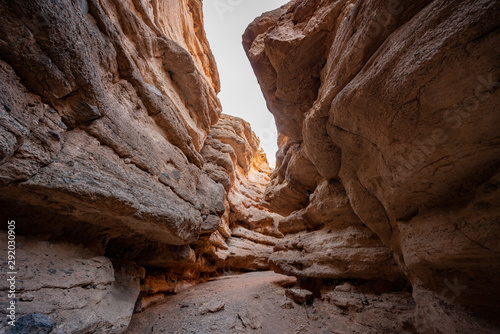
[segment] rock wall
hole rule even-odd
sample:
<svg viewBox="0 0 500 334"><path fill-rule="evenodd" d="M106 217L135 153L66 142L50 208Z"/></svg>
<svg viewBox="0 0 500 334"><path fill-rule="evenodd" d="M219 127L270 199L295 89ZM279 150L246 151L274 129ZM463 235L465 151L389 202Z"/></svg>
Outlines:
<svg viewBox="0 0 500 334"><path fill-rule="evenodd" d="M204 163L203 172L215 182L223 186L224 198L221 208L224 215L204 214L199 239L194 243L183 248L169 246L166 250L144 252L151 260L141 287L141 292L135 308L138 313L151 305L164 301L169 294L177 293L190 286L206 279L211 275L233 270L269 270L269 259L274 247L283 236L277 229L281 216L271 212L261 206L265 189L270 177L270 169L265 155L259 145L259 140L252 131L248 122L236 117L222 114L217 124L212 127L201 152ZM204 186L198 185L200 189Z"/></svg>
<svg viewBox="0 0 500 334"><path fill-rule="evenodd" d="M17 295L16 312L18 316L34 314L47 314L54 329L53 333L119 333L126 329L130 321L135 302L140 292L140 281L144 276L144 269L132 263L108 258L80 245L17 236L16 262L22 264L18 270L21 279L17 281ZM16 326L19 333L35 333L34 329L23 328L19 318ZM8 280L1 280L0 289L5 297L10 287ZM1 233L2 242L0 252L7 254L6 233ZM0 328L4 327L6 319L3 313Z"/></svg>
<svg viewBox="0 0 500 334"><path fill-rule="evenodd" d="M388 281L411 287L416 305L414 317L415 328L422 333L481 332L495 331L486 322L497 322L500 268L498 241L500 236L499 185L500 65L499 2L474 0L446 1L405 1L306 0L292 2L255 20L243 35L243 43L280 133L277 165L265 194L264 206L286 217L279 222L279 230L287 235L275 248L271 260L276 271L301 277L306 281L321 284L324 279Z"/></svg>
<svg viewBox="0 0 500 334"><path fill-rule="evenodd" d="M0 204L2 221L15 220L19 254L19 293L28 296L19 302L18 316L40 313L48 316L57 333L123 332L134 310L139 311L188 284L197 283L220 269L268 269L268 259L279 236L277 229L278 216L259 206L270 171L257 139L244 120L223 116L218 98L219 80L216 65L203 29L202 0L138 1L93 0L31 1L0 1ZM6 260L7 253L2 251L1 261ZM5 282L0 287L3 292L7 287Z"/></svg>
<svg viewBox="0 0 500 334"><path fill-rule="evenodd" d="M223 115L220 121L213 127L203 149L202 154L206 161L205 168L214 180L225 185L227 193L226 202L226 211L222 218L218 231L211 236L224 240L215 255L217 266L222 268L248 270L258 270L269 269L268 259L272 252L273 247L283 235L278 230L278 222L282 217L265 209L261 204L266 186L269 182L271 172L265 154L259 146L259 139L251 130L249 123L237 117Z"/></svg>

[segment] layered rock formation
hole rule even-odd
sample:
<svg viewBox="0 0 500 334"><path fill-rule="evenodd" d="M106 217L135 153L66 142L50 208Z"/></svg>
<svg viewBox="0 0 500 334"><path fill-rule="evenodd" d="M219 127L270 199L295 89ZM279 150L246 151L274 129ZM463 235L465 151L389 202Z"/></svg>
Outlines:
<svg viewBox="0 0 500 334"><path fill-rule="evenodd" d="M271 172L265 155L259 145L259 140L251 130L250 125L241 119L227 115L223 115L220 121L213 127L201 153L206 161L205 169L214 180L224 185L227 192L226 203L226 211L222 218L218 230L209 237L221 240L221 244L217 246L218 250L214 253L217 267L222 268L248 270L261 270L269 268L268 260L274 246L283 235L278 230L278 222L282 217L265 209L261 204L266 186L269 182Z"/></svg>
<svg viewBox="0 0 500 334"><path fill-rule="evenodd" d="M190 284L226 270L262 270L270 268L299 277L300 283L328 303L338 331L450 333L496 332L499 294L500 185L499 88L500 67L499 2L486 0L416 1L296 0L255 20L244 34L244 45L280 132L276 171L271 172L258 140L244 120L221 114L217 68L205 36L200 0L139 1L133 0L25 1L0 1L0 215L3 220L16 220L18 286L17 315L46 322L58 333L123 332L134 310L139 312ZM3 242L0 261L5 264L7 253ZM0 287L4 292L11 287L4 280Z"/></svg>
<svg viewBox="0 0 500 334"><path fill-rule="evenodd" d="M223 269L264 269L276 241L278 216L261 207L260 203L270 172L265 155L260 151L258 139L244 120L224 116L218 124L222 108L217 97L219 82L216 66L203 29L202 1L198 0L145 2L136 0L28 1L0 2L0 203L2 221L15 220L18 245L22 250L18 256L20 294L28 296L20 301L17 316L39 313L48 315L58 333L122 332L134 310L138 311L178 289ZM2 264L8 254L2 251ZM4 281L0 289L8 289Z"/></svg>
<svg viewBox="0 0 500 334"><path fill-rule="evenodd" d="M275 248L271 260L276 271L298 276L309 282L324 279L382 280L411 286L416 304L415 329L424 333L477 332L493 331L486 322L497 320L500 271L498 241L500 237L499 185L500 117L499 113L500 43L499 25L500 5L497 1L404 1L307 0L292 2L255 20L244 34L243 43L280 132L278 161L265 197L265 206L287 217L279 221L279 229L287 235Z"/></svg>
<svg viewBox="0 0 500 334"><path fill-rule="evenodd" d="M193 244L184 248L170 246L156 251L148 250L147 254L151 258L135 309L139 312L154 304L162 302L169 294L179 292L193 284L202 281L212 274L230 270L269 270L269 257L282 234L277 231L277 223L282 217L263 208L261 204L266 186L269 181L270 171L267 159L259 145L259 141L247 122L239 118L223 114L218 123L212 127L201 153L204 163L203 172L215 182L223 186L224 192L222 207L224 213L220 218L213 214L202 215L204 222L201 227L199 239Z"/></svg>

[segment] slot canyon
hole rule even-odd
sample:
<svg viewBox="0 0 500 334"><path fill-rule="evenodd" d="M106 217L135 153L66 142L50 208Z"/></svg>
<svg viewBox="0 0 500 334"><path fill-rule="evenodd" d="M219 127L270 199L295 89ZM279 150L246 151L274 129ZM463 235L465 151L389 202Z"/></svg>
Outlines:
<svg viewBox="0 0 500 334"><path fill-rule="evenodd" d="M275 168L271 168L259 140L248 122L223 109L218 97L221 87L217 64L204 30L203 0L0 0L0 126L1 305L0 334L173 333L284 333L500 333L500 0L294 0L249 22L240 46L248 57L279 133Z"/></svg>

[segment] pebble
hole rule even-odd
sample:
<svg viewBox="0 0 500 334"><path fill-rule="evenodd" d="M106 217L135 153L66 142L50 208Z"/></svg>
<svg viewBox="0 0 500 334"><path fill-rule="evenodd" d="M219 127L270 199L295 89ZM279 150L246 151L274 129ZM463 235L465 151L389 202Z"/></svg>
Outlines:
<svg viewBox="0 0 500 334"><path fill-rule="evenodd" d="M49 132L48 132L50 136L59 141L60 139L61 141L61 137L59 133L53 130L49 130Z"/></svg>

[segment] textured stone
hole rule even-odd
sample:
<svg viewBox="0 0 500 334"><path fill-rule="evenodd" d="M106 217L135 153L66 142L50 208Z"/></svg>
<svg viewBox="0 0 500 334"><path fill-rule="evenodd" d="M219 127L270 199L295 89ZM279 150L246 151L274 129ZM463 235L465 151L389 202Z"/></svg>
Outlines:
<svg viewBox="0 0 500 334"><path fill-rule="evenodd" d="M262 234L257 232L252 231L242 227L237 227L231 230L231 235L237 237L244 238L261 244L273 246L277 244L280 239L265 235Z"/></svg>
<svg viewBox="0 0 500 334"><path fill-rule="evenodd" d="M241 321L245 327L250 329L257 330L261 328L262 328L262 316L259 312L255 310L245 309L245 310L238 312L238 316Z"/></svg>
<svg viewBox="0 0 500 334"><path fill-rule="evenodd" d="M248 270L265 270L269 268L269 264L268 262L273 250L272 246L269 246L251 241L247 239L231 237L225 241L227 241L229 256L224 265L229 268Z"/></svg>
<svg viewBox="0 0 500 334"><path fill-rule="evenodd" d="M313 294L311 291L303 289L286 289L285 292L286 296L292 300L299 304L303 304L308 303L308 304L312 303L313 299L314 299Z"/></svg>
<svg viewBox="0 0 500 334"><path fill-rule="evenodd" d="M219 216L224 212L224 188L203 173L200 151L212 125L219 119L221 108L216 96L219 86L215 63L202 28L201 1L190 1L190 5L177 1L166 7L158 3L146 6L140 1L133 0L117 3L110 1L88 3L88 10L83 11L71 1L51 2L19 1L0 4L2 42L0 46L0 73L3 83L0 93L1 105L8 105L11 112L2 107L0 118L3 126L0 174L1 205L12 209L19 233L39 233L66 234L58 231L71 229L75 235L85 234L90 238L106 234L102 247L115 243L126 244L138 254L145 249L167 244L179 246L196 242L203 226L202 215L210 213ZM58 142L45 134L58 133Z"/></svg>
<svg viewBox="0 0 500 334"><path fill-rule="evenodd" d="M123 331L134 308L138 311L150 306L186 285L198 282L225 266L231 253L226 242L233 228L244 224L247 229L256 231L267 244L278 235L277 223L279 216L263 208L260 203L271 170L249 123L226 115L218 124L222 108L217 97L220 86L216 65L203 29L202 0L145 2L138 0L126 0L37 2L17 0L0 4L0 149L0 219L16 219L16 234L41 242L47 240L47 247L80 244L82 254L90 253L99 267L88 264L89 275L83 277L71 246L60 251L59 262L39 275L30 274L28 291L36 291L35 299L23 298L21 314L42 311L57 321L58 330L66 333L103 331L117 333ZM273 248L262 245L261 249L246 254L258 263L254 268L263 268ZM64 298L69 306L61 306L53 300L61 293L47 282L76 291L74 299ZM138 287L137 274L131 268L137 265L148 268L137 302ZM129 291L120 297L118 282L128 289L127 278L131 285ZM26 262L29 269L40 261L34 254ZM73 324L68 320L71 307L73 319L82 320ZM64 271L63 265L76 270L70 275ZM89 284L99 289L82 289ZM232 248L244 260L243 252ZM108 310L105 303L117 304ZM30 243L30 251L38 248Z"/></svg>
<svg viewBox="0 0 500 334"><path fill-rule="evenodd" d="M268 259L272 252L272 248L283 235L278 229L278 221L283 218L278 214L269 211L261 205L264 195L264 191L269 180L270 170L266 157L259 145L259 140L251 130L250 125L245 121L239 118L223 114L217 124L213 126L201 153L206 162L204 168L208 175L215 181L223 184L226 191L225 205L226 211L221 218L218 230L220 236L216 242L212 236L209 241L216 249L209 252L220 266L229 269L260 270L269 268Z"/></svg>
<svg viewBox="0 0 500 334"><path fill-rule="evenodd" d="M140 281L144 276L144 269L132 263L116 260L112 261L96 252L81 246L65 243L54 244L48 241L32 240L17 235L16 241L19 246L16 251L16 262L20 264L17 277L16 293L22 296L16 303L17 316L32 320L26 320L26 327L19 325L22 333L39 333L31 330L39 321L29 315L35 314L49 315L56 331L67 333L106 331L110 333L120 333L128 326L140 288ZM7 242L2 242L0 262L6 262ZM0 290L6 295L9 288L7 281L1 281ZM1 233L2 241L7 239L6 233ZM32 298L22 298L30 295ZM6 312L3 308L2 313Z"/></svg>
<svg viewBox="0 0 500 334"><path fill-rule="evenodd" d="M497 322L498 303L493 296L498 295L499 277L497 242L499 237L498 178L500 143L498 139L499 117L500 42L497 19L500 9L499 2L466 0L452 3L444 1L296 1L256 19L243 35L243 44L260 84L268 105L276 120L280 136L276 170L266 191L265 206L287 216L279 222L280 230L288 236L277 246L270 262L281 272L309 277L328 276L338 273L337 278L356 278L390 280L406 276L407 283L432 295L443 303L465 307L469 312ZM442 312L432 307L426 299L416 298L419 323L426 323L423 332L447 332L446 327L470 333L456 309L447 313L448 322L442 325L436 320ZM325 255L328 244L332 246L333 256ZM302 174L311 164L316 171ZM352 230L349 236L343 235L347 225ZM369 270L365 260L376 264ZM322 246L314 249L319 239ZM332 237L324 236L329 229Z"/></svg>
<svg viewBox="0 0 500 334"><path fill-rule="evenodd" d="M225 303L222 301L218 300L207 303L200 308L200 314L203 315L207 314L208 313L215 313L223 310L225 306Z"/></svg>
<svg viewBox="0 0 500 334"><path fill-rule="evenodd" d="M285 301L280 304L280 307L283 309L293 309L295 307L293 301L287 297L286 297Z"/></svg>
<svg viewBox="0 0 500 334"><path fill-rule="evenodd" d="M46 315L42 314L30 314L20 318L16 321L16 325L12 327L11 334L46 334L50 332L54 328L54 324Z"/></svg>

